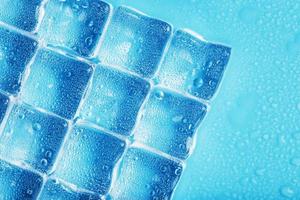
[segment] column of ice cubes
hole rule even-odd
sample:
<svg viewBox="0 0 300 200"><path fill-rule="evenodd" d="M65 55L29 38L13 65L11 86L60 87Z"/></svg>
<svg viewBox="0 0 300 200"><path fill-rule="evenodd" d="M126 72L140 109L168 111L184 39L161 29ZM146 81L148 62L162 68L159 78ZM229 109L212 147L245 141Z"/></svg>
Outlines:
<svg viewBox="0 0 300 200"><path fill-rule="evenodd" d="M0 90L4 91L8 93L16 95L19 91L21 86L21 82L26 66L32 58L35 52L38 43L34 40L25 36L0 26Z"/></svg>
<svg viewBox="0 0 300 200"><path fill-rule="evenodd" d="M62 1L54 0L49 0L45 7L45 15L43 18L38 34L39 38L49 44L67 49L77 53L82 56L90 56L94 51L105 26L107 20L111 9L110 5L99 0L66 0Z"/></svg>
<svg viewBox="0 0 300 200"><path fill-rule="evenodd" d="M44 186L38 199L41 200L100 200L100 197L94 194L90 194L85 192L80 192L76 187L68 185L57 179L48 179Z"/></svg>
<svg viewBox="0 0 300 200"><path fill-rule="evenodd" d="M106 66L98 65L92 79L92 85L86 97L80 112L81 117L91 122L121 135L131 135L131 131L135 124L138 112L148 92L150 87L149 83L142 79L132 75L130 75Z"/></svg>
<svg viewBox="0 0 300 200"><path fill-rule="evenodd" d="M168 23L149 17L138 11L127 7L118 7L115 12L110 23L102 45L101 46L99 54L99 58L101 62L107 65L115 65L136 73L144 77L151 77L155 72L171 32L172 28Z"/></svg>
<svg viewBox="0 0 300 200"><path fill-rule="evenodd" d="M183 168L182 163L166 158L139 147L132 146L126 153L122 161L121 165L116 182L110 193L110 199L154 199L158 200L165 199L170 199L173 191L180 177Z"/></svg>
<svg viewBox="0 0 300 200"><path fill-rule="evenodd" d="M182 93L188 93L196 97L208 100L214 95L221 80L226 66L229 60L231 49L225 46L204 41L201 37L188 31L179 30L175 32L170 45L164 57L157 75L154 80L158 83L167 87L178 91Z"/></svg>
<svg viewBox="0 0 300 200"><path fill-rule="evenodd" d="M178 158L183 159L187 158L193 145L193 140L195 132L207 111L207 106L200 102L161 88L154 88L151 93L141 112L141 117L137 124L134 134L135 140Z"/></svg>
<svg viewBox="0 0 300 200"><path fill-rule="evenodd" d="M64 118L71 119L74 117L82 98L85 93L88 83L93 71L92 66L83 62L53 51L48 49L40 49L37 53L35 59L28 69L30 71L29 76L25 81L21 94L21 98L27 103L54 113Z"/></svg>
<svg viewBox="0 0 300 200"><path fill-rule="evenodd" d="M57 168L54 173L54 176L76 186L76 187L94 192L100 195L104 195L109 191L116 166L122 155L126 147L126 143L120 139L105 132L84 123L78 123L71 131L62 150L62 153L57 163Z"/></svg>
<svg viewBox="0 0 300 200"><path fill-rule="evenodd" d="M43 180L41 176L25 169L20 168L14 165L8 163L0 159L0 199L7 200L27 200L36 199L42 186Z"/></svg>
<svg viewBox="0 0 300 200"><path fill-rule="evenodd" d="M36 31L40 18L42 10L42 5L44 0L25 0L27 1L21 0L1 0L0 7L0 21L4 22L11 25L29 32Z"/></svg>
<svg viewBox="0 0 300 200"><path fill-rule="evenodd" d="M59 150L60 150L63 140L67 131L67 122L64 120L41 111L35 109L30 106L23 104L19 105L15 105L9 115L3 131L0 135L0 156L11 162L21 162L43 173L48 173L50 172L55 161Z"/></svg>

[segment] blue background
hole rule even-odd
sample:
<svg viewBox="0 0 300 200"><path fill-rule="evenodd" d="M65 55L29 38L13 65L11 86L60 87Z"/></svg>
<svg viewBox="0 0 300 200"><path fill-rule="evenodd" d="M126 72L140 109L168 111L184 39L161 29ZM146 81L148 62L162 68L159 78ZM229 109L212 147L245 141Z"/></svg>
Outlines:
<svg viewBox="0 0 300 200"><path fill-rule="evenodd" d="M218 94L211 104L211 110L199 129L196 148L193 154L188 160L186 169L174 195L174 199L221 199L300 199L300 36L300 0L263 0L259 1L231 0L109 0L114 5L128 5L136 8L156 18L160 18L171 23L178 28L189 28L203 35L207 40L222 43L232 47L232 55Z"/></svg>

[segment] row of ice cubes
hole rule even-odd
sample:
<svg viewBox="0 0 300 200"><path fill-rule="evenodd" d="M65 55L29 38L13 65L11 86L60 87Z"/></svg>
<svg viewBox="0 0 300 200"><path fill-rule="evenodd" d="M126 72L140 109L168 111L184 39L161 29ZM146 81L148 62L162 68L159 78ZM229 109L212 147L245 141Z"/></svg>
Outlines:
<svg viewBox="0 0 300 200"><path fill-rule="evenodd" d="M230 48L206 42L194 34L183 30L173 31L171 26L165 22L151 18L133 9L121 6L112 13L111 5L97 0L56 0L5 1L0 6L0 20L31 33L18 31L1 23L0 32L0 114L1 129L0 138L0 158L5 160L0 162L0 182L5 183L0 188L3 199L31 199L38 196L42 199L93 199L109 193L105 198L120 199L169 199L182 171L182 162L168 156L172 156L182 160L187 158L193 146L193 137L198 126L207 111L207 107L200 99L209 100L215 92L219 83L230 55ZM98 57L100 64L89 58ZM21 184L14 184L15 180L20 180ZM140 145L145 144L153 149ZM48 174L46 179L43 174Z"/></svg>

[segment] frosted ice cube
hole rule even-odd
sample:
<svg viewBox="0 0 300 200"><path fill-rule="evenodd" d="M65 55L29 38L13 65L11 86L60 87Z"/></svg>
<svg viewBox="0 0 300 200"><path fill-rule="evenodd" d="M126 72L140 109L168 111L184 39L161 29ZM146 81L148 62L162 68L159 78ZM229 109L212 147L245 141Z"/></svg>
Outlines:
<svg viewBox="0 0 300 200"><path fill-rule="evenodd" d="M127 7L118 7L115 12L109 26L99 53L99 58L104 64L113 65L117 65L139 74L145 77L151 77L156 70L166 44L171 33L171 26L165 22L151 18L135 10Z"/></svg>
<svg viewBox="0 0 300 200"><path fill-rule="evenodd" d="M29 32L34 31L35 31L39 21L40 20L42 5L43 0L25 0L27 1L21 0L1 0L0 7L0 21L2 21L8 24L12 25Z"/></svg>
<svg viewBox="0 0 300 200"><path fill-rule="evenodd" d="M73 118L77 110L81 100L86 90L87 85L93 71L91 66L83 62L46 49L40 49L34 61L30 66L30 73L22 91L22 99L29 104L42 108L69 119Z"/></svg>
<svg viewBox="0 0 300 200"><path fill-rule="evenodd" d="M87 96L81 110L81 116L85 119L117 133L125 135L129 135L135 123L139 109L147 94L150 86L147 82L137 77L115 70L111 68L98 65L92 79L92 87Z"/></svg>
<svg viewBox="0 0 300 200"><path fill-rule="evenodd" d="M38 34L41 39L52 45L70 49L84 56L88 56L92 54L98 42L103 30L111 9L109 4L106 3L99 0L67 0L62 1L56 0L51 0L46 4L45 15L41 24Z"/></svg>
<svg viewBox="0 0 300 200"><path fill-rule="evenodd" d="M174 33L169 49L164 57L156 78L156 81L165 86L181 92L186 92L197 97L208 100L213 96L217 89L230 56L231 50L230 48L222 45L210 43L205 41L200 37L185 31L179 30Z"/></svg>
<svg viewBox="0 0 300 200"><path fill-rule="evenodd" d="M95 195L84 192L80 192L75 188L68 186L62 182L57 179L48 179L43 188L40 195L39 196L39 200L100 200L100 197Z"/></svg>
<svg viewBox="0 0 300 200"><path fill-rule="evenodd" d="M5 115L7 111L8 106L10 101L8 97L5 95L1 93L0 94L0 126L2 122L2 119L3 121Z"/></svg>
<svg viewBox="0 0 300 200"><path fill-rule="evenodd" d="M197 101L180 95L165 89L158 88L154 88L142 111L141 112L141 118L139 121L135 130L134 136L136 140L176 157L184 159L189 155L193 142L193 137L199 124L205 115L208 108L203 104Z"/></svg>
<svg viewBox="0 0 300 200"><path fill-rule="evenodd" d="M126 146L124 141L117 138L97 129L89 127L83 124L80 124L73 128L64 146L63 151L54 175L55 176L65 181L75 185L79 188L95 192L102 195L107 193L110 187L115 166L122 155Z"/></svg>
<svg viewBox="0 0 300 200"><path fill-rule="evenodd" d="M110 195L110 199L156 199L158 200L171 199L172 193L181 175L183 167L181 163L174 161L148 151L136 147L128 149L121 163L121 167L115 184L112 188Z"/></svg>
<svg viewBox="0 0 300 200"><path fill-rule="evenodd" d="M42 172L49 172L51 169L56 159L58 152L61 147L64 138L67 131L67 122L64 120L59 118L34 109L32 107L25 105L15 105L11 112L3 132L0 136L0 156L7 160L14 161L23 162Z"/></svg>
<svg viewBox="0 0 300 200"><path fill-rule="evenodd" d="M36 199L40 190L43 181L42 177L34 173L16 166L8 163L4 161L0 160L0 199L3 200L29 200Z"/></svg>
<svg viewBox="0 0 300 200"><path fill-rule="evenodd" d="M25 70L26 66L33 56L36 49L37 43L35 40L31 39L20 34L2 27L0 27L0 90L2 90L12 94L16 94L19 92L21 83L22 76Z"/></svg>

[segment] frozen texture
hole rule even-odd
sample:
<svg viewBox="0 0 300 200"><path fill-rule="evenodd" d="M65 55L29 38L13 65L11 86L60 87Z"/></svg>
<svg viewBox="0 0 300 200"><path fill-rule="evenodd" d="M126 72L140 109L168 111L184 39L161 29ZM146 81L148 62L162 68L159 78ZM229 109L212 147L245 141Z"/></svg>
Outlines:
<svg viewBox="0 0 300 200"><path fill-rule="evenodd" d="M108 4L98 0L67 0L63 1L55 0L50 0L46 5L45 13L46 13L41 24L38 34L41 39L52 45L69 49L74 51L83 56L87 56L91 55L97 44L101 35L111 9Z"/></svg>
<svg viewBox="0 0 300 200"><path fill-rule="evenodd" d="M29 200L36 199L42 185L42 177L34 173L29 171L10 164L4 161L0 160L0 199L3 200Z"/></svg>
<svg viewBox="0 0 300 200"><path fill-rule="evenodd" d="M0 27L0 90L2 90L12 94L16 94L20 91L21 81L26 66L33 56L37 45L36 41L20 34L6 29L7 28ZM1 1L0 6L1 6Z"/></svg>
<svg viewBox="0 0 300 200"><path fill-rule="evenodd" d="M8 97L5 95L1 93L0 94L0 126L1 124L1 123L3 120L7 111L8 106L10 101Z"/></svg>
<svg viewBox="0 0 300 200"><path fill-rule="evenodd" d="M159 83L169 88L185 93L185 92L197 97L208 100L214 95L220 82L231 53L231 49L228 47L204 41L201 37L195 35L185 31L180 30L175 32L169 48L164 57L156 79Z"/></svg>
<svg viewBox="0 0 300 200"><path fill-rule="evenodd" d="M79 192L76 188L72 188L66 185L60 181L56 179L48 179L43 188L39 197L39 200L100 200L100 197L90 194L82 192Z"/></svg>
<svg viewBox="0 0 300 200"><path fill-rule="evenodd" d="M81 116L85 119L117 133L124 135L129 135L136 121L137 114L147 94L150 87L149 83L137 77L112 69L112 68L98 65L96 68L92 81L92 86L86 98L81 111Z"/></svg>
<svg viewBox="0 0 300 200"><path fill-rule="evenodd" d="M159 200L163 199L170 199L173 191L181 175L183 167L182 164L171 160L143 149L134 147L129 149L125 155L123 160L121 164L122 166L118 175L115 186L112 189L110 195L112 199L146 199L155 199Z"/></svg>
<svg viewBox="0 0 300 200"><path fill-rule="evenodd" d="M41 12L41 4L43 0L25 0L27 1L21 0L1 0L0 7L0 21L2 21L8 24L13 25L19 28L30 32L35 30L37 26Z"/></svg>
<svg viewBox="0 0 300 200"><path fill-rule="evenodd" d="M102 45L100 49L99 58L104 64L115 65L125 68L138 74L145 77L151 77L155 72L168 39L171 33L171 26L165 22L151 18L141 13L127 7L118 7L116 10L110 23Z"/></svg>
<svg viewBox="0 0 300 200"><path fill-rule="evenodd" d="M193 137L197 128L207 111L207 107L198 101L187 98L167 90L159 88L155 88L152 92L142 111L141 118L136 127L134 136L136 140L176 157L184 159L189 155L193 142Z"/></svg>
<svg viewBox="0 0 300 200"><path fill-rule="evenodd" d="M25 105L16 105L11 112L3 132L0 136L0 155L7 160L14 161L21 161L40 171L45 173L50 171L54 163L67 130L67 122L61 119L39 111Z"/></svg>
<svg viewBox="0 0 300 200"><path fill-rule="evenodd" d="M69 119L73 118L77 110L81 100L84 94L89 80L93 70L91 66L85 63L45 49L39 50L35 59L30 68L30 73L22 91L22 98L27 103L52 112L56 114Z"/></svg>
<svg viewBox="0 0 300 200"><path fill-rule="evenodd" d="M101 194L106 194L110 188L113 172L116 165L123 153L125 148L125 142L113 136L109 135L102 131L85 126L82 124L73 128L64 146L61 158L59 161L55 176L65 181L73 184L80 188L92 191Z"/></svg>

